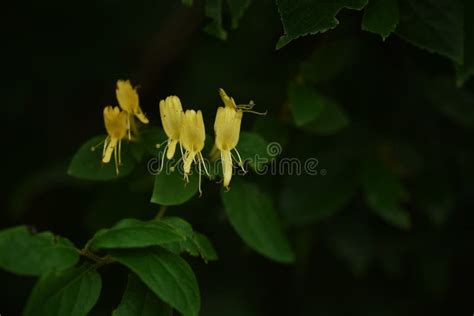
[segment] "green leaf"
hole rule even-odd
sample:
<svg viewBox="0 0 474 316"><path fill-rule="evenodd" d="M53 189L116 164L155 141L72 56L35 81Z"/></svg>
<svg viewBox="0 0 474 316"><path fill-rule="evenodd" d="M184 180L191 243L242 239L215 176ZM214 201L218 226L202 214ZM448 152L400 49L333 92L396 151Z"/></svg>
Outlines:
<svg viewBox="0 0 474 316"><path fill-rule="evenodd" d="M459 86L463 85L470 77L474 75L474 2L471 0L464 0L464 61L462 65L456 64L457 78L457 82Z"/></svg>
<svg viewBox="0 0 474 316"><path fill-rule="evenodd" d="M346 8L350 9L361 10L367 4L368 0L336 0L328 2L327 0L277 0L278 7L283 25L285 35L281 36L276 46L277 49L280 49L296 38L310 34L322 33L337 26L339 22L335 17L341 9Z"/></svg>
<svg viewBox="0 0 474 316"><path fill-rule="evenodd" d="M401 183L380 160L373 158L364 159L362 166L361 175L362 184L365 191L367 202L373 211L384 220L390 224L402 229L409 229L411 224L410 216L408 212L402 208L400 204L406 201L408 195Z"/></svg>
<svg viewBox="0 0 474 316"><path fill-rule="evenodd" d="M322 112L327 103L327 99L323 96L315 91L312 87L302 84L294 83L290 83L288 90L289 104L292 111L294 120L297 126L301 127L305 125L318 118L318 117Z"/></svg>
<svg viewBox="0 0 474 316"><path fill-rule="evenodd" d="M327 42L326 41L319 43L318 47L313 52L309 60L305 61L301 64L299 73L304 80L316 84L333 80L337 78L340 74L357 60L359 56L359 48L360 44L356 40L352 39L340 39Z"/></svg>
<svg viewBox="0 0 474 316"><path fill-rule="evenodd" d="M216 251L214 247L208 238L204 235L198 232L194 232L193 240L197 247L201 256L206 262L209 261L213 261L218 259L218 256Z"/></svg>
<svg viewBox="0 0 474 316"><path fill-rule="evenodd" d="M237 178L232 180L231 189L227 192L222 190L221 195L226 213L232 226L247 245L263 255L278 262L289 263L295 260L292 250L281 226L272 202L271 198L265 193L254 183L247 183Z"/></svg>
<svg viewBox="0 0 474 316"><path fill-rule="evenodd" d="M83 266L45 275L39 279L30 296L24 312L24 316L62 316L66 315L71 316L78 316L87 315L98 300L101 289L101 280L100 276L92 265L83 265Z"/></svg>
<svg viewBox="0 0 474 316"><path fill-rule="evenodd" d="M192 6L193 4L193 0L181 0L182 3L187 6Z"/></svg>
<svg viewBox="0 0 474 316"><path fill-rule="evenodd" d="M267 150L268 144L259 134L250 132L241 132L238 145L236 147L243 161L248 161L251 168L257 171L262 170L263 166L269 162L272 158Z"/></svg>
<svg viewBox="0 0 474 316"><path fill-rule="evenodd" d="M280 198L280 202L283 215L287 222L292 225L306 225L326 218L333 215L344 208L355 194L357 189L357 178L351 161L340 152L334 152L317 155L317 164L312 171L316 171L314 175L310 175L306 171L304 175L299 174L287 176L284 181L283 188Z"/></svg>
<svg viewBox="0 0 474 316"><path fill-rule="evenodd" d="M400 21L396 33L401 37L416 46L427 50L430 52L440 54L449 58L460 64L463 64L463 12L458 0L400 0Z"/></svg>
<svg viewBox="0 0 474 316"><path fill-rule="evenodd" d="M161 299L186 316L197 316L200 308L200 293L196 278L192 270L185 260L173 253L161 248L151 248L120 250L116 250L112 251L112 256L139 276L142 281Z"/></svg>
<svg viewBox="0 0 474 316"><path fill-rule="evenodd" d="M348 126L350 121L344 110L335 100L319 95L318 102L322 102L322 110L314 120L307 124L302 127L305 130L316 134L327 135L333 134L339 132Z"/></svg>
<svg viewBox="0 0 474 316"><path fill-rule="evenodd" d="M162 205L179 205L184 203L191 199L198 191L198 186L199 184L197 172L194 172L189 178L189 183L186 183L183 177L182 172L178 169L173 172L163 169L159 174L155 176L154 186L152 195L151 202Z"/></svg>
<svg viewBox="0 0 474 316"><path fill-rule="evenodd" d="M69 166L68 175L83 179L100 181L113 180L127 175L133 171L137 163L131 149L132 145L126 141L122 141L121 150L121 154L122 164L119 168L119 174L116 173L113 157L110 162L106 164L102 164L102 145L98 145L106 139L106 135L94 137L81 146L74 156Z"/></svg>
<svg viewBox="0 0 474 316"><path fill-rule="evenodd" d="M36 276L55 270L63 270L75 265L78 260L78 254L73 244L68 240L64 238L56 236L49 232L44 232L37 234L30 232L26 226L19 226L0 231L0 267L12 273Z"/></svg>
<svg viewBox="0 0 474 316"><path fill-rule="evenodd" d="M101 248L134 248L154 246L166 243L181 241L185 239L185 236L168 224L162 221L154 220L146 222L135 219L125 219L108 229L104 229L98 232L91 240L89 245L93 250Z"/></svg>
<svg viewBox="0 0 474 316"><path fill-rule="evenodd" d="M112 316L172 316L172 310L170 306L159 299L156 294L151 291L135 274L129 274L127 287L120 303L116 310L113 311Z"/></svg>
<svg viewBox="0 0 474 316"><path fill-rule="evenodd" d="M235 29L238 27L239 23L240 20L249 6L251 1L249 0L227 0L227 1L230 11L232 18L232 28Z"/></svg>
<svg viewBox="0 0 474 316"><path fill-rule="evenodd" d="M205 9L205 13L207 17L208 17L214 20L204 28L205 32L218 38L218 39L225 40L227 39L227 33L222 26L222 0L206 0Z"/></svg>
<svg viewBox="0 0 474 316"><path fill-rule="evenodd" d="M218 258L217 254L211 242L207 238L206 236L194 231L191 225L183 219L176 217L166 217L160 220L171 226L182 235L185 236L185 240L161 245L164 248L174 253L179 254L186 252L195 257L200 256L205 262L210 261L217 260Z"/></svg>
<svg viewBox="0 0 474 316"><path fill-rule="evenodd" d="M374 33L379 34L384 41L395 30L399 21L399 12L397 0L371 0L365 9L362 24L362 30L368 31Z"/></svg>

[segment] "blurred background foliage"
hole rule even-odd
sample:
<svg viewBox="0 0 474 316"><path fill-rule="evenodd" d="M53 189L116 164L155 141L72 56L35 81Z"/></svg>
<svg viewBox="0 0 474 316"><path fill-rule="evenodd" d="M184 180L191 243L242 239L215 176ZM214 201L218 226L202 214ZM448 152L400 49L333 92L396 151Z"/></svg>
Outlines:
<svg viewBox="0 0 474 316"><path fill-rule="evenodd" d="M153 124L159 124L158 100L175 93L188 108L202 108L208 134L212 132L215 109L219 105L218 88L223 87L238 101L254 100L260 110L269 110L266 117L244 117L244 129L256 131L269 142L278 142L284 147L281 157L318 158L319 175L247 175L244 180L254 182L271 195L297 259L288 265L272 262L246 247L228 224L215 184L205 180L203 196L169 209L168 214L183 217L212 240L219 254L219 261L207 264L191 259L202 291L202 315L438 315L472 313L474 202L471 180L474 175L474 82L469 80L474 14L467 0L460 32L439 24L430 9L450 7L450 0L400 1L400 24L395 35L368 16L375 5L390 9L389 0L372 1L365 12L329 8L323 24L333 25L336 13L340 24L334 30L297 39L301 23L294 26L283 10L290 1L279 0L280 12L274 1L196 1L190 6L174 0L64 2L55 0L26 4L15 2L5 8L3 51L5 58L3 72L4 118L2 228L24 223L65 236L81 246L96 231L126 217L152 219L160 207L149 202L153 181L142 166L128 177L104 184L70 178L65 172L72 156L89 137L103 133L102 106L115 103L115 80L127 77L140 86L141 105ZM3 315L18 315L35 280L0 272ZM117 306L126 284L125 270L115 265L103 269L103 292L91 315L104 315ZM436 22L427 32L420 31L408 7ZM364 1L340 1L342 7L363 8ZM464 53L451 43L464 38ZM448 21L456 25L456 16L450 10ZM383 37L360 29L374 30L373 23ZM318 8L322 1L305 1ZM387 12L384 21L390 21L394 13ZM464 66L452 66L460 63L464 54ZM417 46L442 54L435 55Z"/></svg>

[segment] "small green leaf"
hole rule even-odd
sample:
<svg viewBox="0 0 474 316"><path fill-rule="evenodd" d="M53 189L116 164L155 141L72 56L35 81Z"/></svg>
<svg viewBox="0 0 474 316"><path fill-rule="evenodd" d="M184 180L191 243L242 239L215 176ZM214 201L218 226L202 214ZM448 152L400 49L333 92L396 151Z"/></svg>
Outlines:
<svg viewBox="0 0 474 316"><path fill-rule="evenodd" d="M313 52L310 58L301 64L299 73L304 80L316 84L330 81L336 79L339 75L356 61L360 55L359 50L360 43L351 38L352 39L340 39L326 42L326 41L320 43Z"/></svg>
<svg viewBox="0 0 474 316"><path fill-rule="evenodd" d="M191 199L198 191L198 175L195 171L189 178L189 183L186 183L183 177L182 172L178 169L173 172L163 169L159 174L155 176L154 186L152 195L151 202L162 205L179 205L184 203Z"/></svg>
<svg viewBox="0 0 474 316"><path fill-rule="evenodd" d="M235 29L238 27L239 23L240 20L249 6L251 1L249 0L227 0L227 1L230 11L232 18L232 28Z"/></svg>
<svg viewBox="0 0 474 316"><path fill-rule="evenodd" d="M227 192L221 190L221 195L227 215L232 226L247 245L263 255L278 262L287 263L293 262L295 258L291 248L281 226L272 202L271 198L265 193L255 184L251 183L247 183L237 178L232 180L231 189Z"/></svg>
<svg viewBox="0 0 474 316"><path fill-rule="evenodd" d="M135 274L129 274L127 287L120 303L116 310L113 311L112 316L172 316L172 308L167 304L160 300L155 293L153 293Z"/></svg>
<svg viewBox="0 0 474 316"><path fill-rule="evenodd" d="M195 257L200 256L205 262L217 260L218 258L217 254L213 246L206 236L194 231L191 225L184 220L178 217L166 217L160 220L173 227L178 232L185 237L185 240L161 245L164 248L174 253L179 254L186 252Z"/></svg>
<svg viewBox="0 0 474 316"><path fill-rule="evenodd" d="M307 171L302 175L296 174L286 177L283 184L283 189L280 195L280 203L283 215L287 222L292 225L305 225L328 218L344 208L355 194L358 185L352 162L342 153L337 151L333 152L315 155L317 165L313 168L316 174L310 175Z"/></svg>
<svg viewBox="0 0 474 316"><path fill-rule="evenodd" d="M205 13L207 17L208 17L214 20L206 26L204 30L209 34L214 36L222 40L227 40L227 33L222 26L222 0L206 0L205 9Z"/></svg>
<svg viewBox="0 0 474 316"><path fill-rule="evenodd" d="M101 278L93 266L84 264L83 266L45 275L39 279L30 296L23 315L26 316L83 316L87 315L98 300L101 290Z"/></svg>
<svg viewBox="0 0 474 316"><path fill-rule="evenodd" d="M368 2L368 0L337 0L328 2L327 0L277 0L278 7L283 25L285 35L281 36L276 46L277 49L280 49L296 38L310 34L322 33L337 26L339 22L335 17L341 9L345 8L357 10L361 10Z"/></svg>
<svg viewBox="0 0 474 316"><path fill-rule="evenodd" d="M474 1L470 0L464 0L464 61L462 65L456 64L457 78L457 82L459 86L462 86L470 77L474 75Z"/></svg>
<svg viewBox="0 0 474 316"><path fill-rule="evenodd" d="M26 226L19 226L0 231L0 267L10 272L22 275L28 275L37 276L55 270L63 270L75 265L78 260L78 254L73 244L68 240L64 238L55 236L49 232L44 232L37 234L31 233Z"/></svg>
<svg viewBox="0 0 474 316"><path fill-rule="evenodd" d="M399 21L399 12L397 0L371 0L365 9L362 24L362 30L363 30L378 34L385 40L391 33L395 31Z"/></svg>
<svg viewBox="0 0 474 316"><path fill-rule="evenodd" d="M90 242L90 246L93 250L101 248L134 248L154 246L166 243L181 241L185 239L185 236L169 225L162 221L154 220L146 222L135 219L125 219L108 229L104 229L100 231L94 236Z"/></svg>
<svg viewBox="0 0 474 316"><path fill-rule="evenodd" d="M318 118L318 117L322 112L327 103L327 99L323 96L315 91L312 87L302 84L290 83L288 90L289 104L290 108L291 108L296 125L300 127L305 125Z"/></svg>
<svg viewBox="0 0 474 316"><path fill-rule="evenodd" d="M112 251L112 256L135 273L158 297L176 309L185 316L197 316L200 308L200 293L196 278L192 270L185 260L173 253L161 248L151 248L120 250L116 250Z"/></svg>
<svg viewBox="0 0 474 316"><path fill-rule="evenodd" d="M192 6L194 1L192 0L181 0L182 3L187 6Z"/></svg>
<svg viewBox="0 0 474 316"><path fill-rule="evenodd" d="M463 64L463 14L462 7L457 0L400 0L400 21L396 33L401 37L416 46L447 57L453 60L459 64Z"/></svg>
<svg viewBox="0 0 474 316"><path fill-rule="evenodd" d="M366 158L363 163L361 173L362 184L365 191L367 202L374 212L387 222L401 229L409 229L411 224L410 216L408 212L402 208L400 204L406 201L408 195L401 183L380 160L372 158Z"/></svg>
<svg viewBox="0 0 474 316"><path fill-rule="evenodd" d="M216 251L214 247L208 238L204 235L198 232L194 232L194 233L193 239L198 249L201 256L206 262L209 261L213 261L218 259L218 256Z"/></svg>
<svg viewBox="0 0 474 316"><path fill-rule="evenodd" d="M238 145L236 147L243 161L248 161L251 168L258 171L262 169L264 165L270 162L271 158L267 150L268 144L259 134L250 132L241 132Z"/></svg>
<svg viewBox="0 0 474 316"><path fill-rule="evenodd" d="M305 130L316 134L327 135L333 134L339 132L348 126L350 121L343 108L335 101L329 98L322 96L321 95L319 101L324 104L321 111L315 119L301 128Z"/></svg>
<svg viewBox="0 0 474 316"><path fill-rule="evenodd" d="M129 144L126 140L122 141L121 152L122 165L119 166L119 174L116 173L114 159L112 158L110 162L106 164L102 164L102 145L98 145L106 139L106 135L94 137L81 146L74 156L69 166L68 175L87 180L93 180L102 181L113 180L127 175L133 171L137 163L131 149L132 144Z"/></svg>

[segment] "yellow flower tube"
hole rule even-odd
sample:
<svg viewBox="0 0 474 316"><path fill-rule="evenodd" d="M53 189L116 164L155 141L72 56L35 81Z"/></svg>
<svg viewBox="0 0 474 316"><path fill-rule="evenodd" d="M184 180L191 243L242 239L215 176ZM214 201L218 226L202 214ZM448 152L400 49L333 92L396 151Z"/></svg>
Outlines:
<svg viewBox="0 0 474 316"><path fill-rule="evenodd" d="M109 163L111 159L112 154L114 154L115 166L117 175L119 172L119 166L121 163L121 143L122 139L126 137L127 133L127 113L121 111L118 107L106 106L103 111L104 123L108 135L104 142L102 157L102 163Z"/></svg>

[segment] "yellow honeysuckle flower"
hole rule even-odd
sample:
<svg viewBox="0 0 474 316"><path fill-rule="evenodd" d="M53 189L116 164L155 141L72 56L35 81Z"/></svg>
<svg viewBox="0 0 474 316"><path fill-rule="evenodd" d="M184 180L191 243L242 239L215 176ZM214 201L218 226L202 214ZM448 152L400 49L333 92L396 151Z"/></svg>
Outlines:
<svg viewBox="0 0 474 316"><path fill-rule="evenodd" d="M223 171L223 184L225 188L228 188L231 180L233 168L232 167L232 159L236 160L239 166L245 171L243 167L243 163L240 155L236 148L239 140L241 122L244 112L248 112L261 115L266 115L266 112L262 113L253 111L252 109L255 105L251 100L249 104L237 105L233 98L228 96L222 88L218 90L225 107L218 107L214 127L216 137L214 147L211 152L211 156L217 157L220 150L220 155ZM235 159L232 154L233 149L237 155L238 159Z"/></svg>
<svg viewBox="0 0 474 316"><path fill-rule="evenodd" d="M201 188L201 165L202 165L207 175L208 174L201 151L203 150L205 143L205 129L201 111L187 110L184 114L182 120L180 136L180 143L185 150L182 159L183 159L184 175L186 180L188 181L188 176L190 172L192 163L193 161L197 163L199 168L199 192L202 193Z"/></svg>
<svg viewBox="0 0 474 316"><path fill-rule="evenodd" d="M228 188L232 177L232 157L231 150L235 150L239 158L239 164L242 165L241 159L236 147L239 141L240 129L243 113L242 111L238 111L231 107L225 106L227 107L219 107L216 114L214 128L216 137L215 140L215 146L220 152L220 156L223 169L224 187Z"/></svg>
<svg viewBox="0 0 474 316"><path fill-rule="evenodd" d="M118 107L106 106L103 112L105 128L106 128L108 135L104 142L102 157L102 163L109 163L111 159L112 154L114 154L115 166L117 175L120 172L118 167L121 163L121 143L122 139L126 137L127 133L127 112L121 111Z"/></svg>
<svg viewBox="0 0 474 316"><path fill-rule="evenodd" d="M182 106L180 100L177 96L168 96L165 100L161 100L159 106L161 119L164 131L168 137L167 145L167 149L166 153L167 159L172 159L175 153L176 147L180 139L180 136L184 113L183 114Z"/></svg>
<svg viewBox="0 0 474 316"><path fill-rule="evenodd" d="M131 139L131 133L130 131L133 127L133 119L135 115L142 123L147 124L150 122L149 121L142 111L139 105L139 97L136 88L132 87L130 80L118 80L116 90L116 97L120 106L120 108L128 114L127 117L128 137Z"/></svg>

